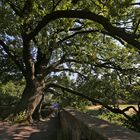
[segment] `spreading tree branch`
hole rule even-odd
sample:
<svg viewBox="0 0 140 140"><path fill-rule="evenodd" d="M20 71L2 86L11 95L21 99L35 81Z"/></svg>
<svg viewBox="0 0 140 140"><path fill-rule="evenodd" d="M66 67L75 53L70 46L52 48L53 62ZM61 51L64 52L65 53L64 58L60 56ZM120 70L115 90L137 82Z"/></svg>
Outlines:
<svg viewBox="0 0 140 140"><path fill-rule="evenodd" d="M116 36L111 35L109 32L105 31L101 30L103 31L97 30L87 30L83 31L78 31L69 36L66 37L59 41L58 40L58 44L64 43L63 42L68 40L69 39L70 39L75 36L81 34L95 33L98 32L96 33L101 33L105 35L111 36L117 40L123 45L125 44L123 40L120 38ZM81 27L81 29L82 29L82 28Z"/></svg>
<svg viewBox="0 0 140 140"><path fill-rule="evenodd" d="M79 34L84 34L91 33L95 32L93 33L98 32L100 31L98 30L87 30L85 31L80 31L76 32L71 35L64 38L58 42L58 44L62 43L67 40Z"/></svg>
<svg viewBox="0 0 140 140"><path fill-rule="evenodd" d="M89 11L81 10L60 10L53 12L44 16L42 20L40 21L36 27L32 32L28 34L29 39L33 39L41 30L44 27L50 22L57 19L62 18L76 18L87 19L91 20L100 24L104 27L105 30L109 32L111 36L116 36L122 39L128 43L132 45L136 48L140 50L140 42L136 40L136 36L137 37L135 34L131 34L125 31L125 30L118 27L113 26L108 20L108 19L102 16L103 15L98 15Z"/></svg>
<svg viewBox="0 0 140 140"><path fill-rule="evenodd" d="M85 64L86 64L90 66L91 66L92 69L95 69L92 67L104 68L117 70L123 73L127 72L127 71L131 72L135 69L131 68L133 69L130 68L126 69L121 68L119 65L117 65L113 62L108 61L100 63L98 62L99 63L95 63L93 59L92 62L89 57L89 61L82 61L74 59L69 59L65 58L65 57L64 55L61 59L55 62L48 67L46 69L46 73L44 74L48 74L52 72L58 72L63 70L66 71L74 72L79 74L80 75L85 77L84 75L79 72L76 71L72 69L67 68L63 69L65 68L59 68L59 66L63 64L68 62L69 63L82 64L80 65ZM102 61L104 60L100 59L98 60L102 60Z"/></svg>
<svg viewBox="0 0 140 140"><path fill-rule="evenodd" d="M123 69L119 66L116 65L112 62L108 61L108 62L101 63L97 62L99 63L94 63L93 64L94 60L92 60L89 58L89 61L82 61L74 59L65 59L64 63L65 62L70 62L82 64L87 64L92 66L105 68L118 70L121 71L125 71L125 69ZM86 56L88 57L90 56Z"/></svg>
<svg viewBox="0 0 140 140"><path fill-rule="evenodd" d="M98 59L98 60L102 61L102 63L100 62L97 63L90 59L90 56L87 55L88 59L88 61L84 60L86 61L83 60L82 62L82 60L72 59L65 58L65 54L61 59L55 62L46 68L46 73L48 74L52 72L58 72L63 70L66 71L74 72L79 74L80 75L85 77L85 76L77 71L73 70L74 69L65 68L65 69L63 68L59 68L59 66L61 67L62 64L69 63L82 64L80 65L85 64L86 64L92 68L93 69L94 69L93 67L103 68L112 69L119 71L123 73L128 72L134 72L135 70L134 68L130 68L124 69L122 68L118 65L113 62L112 62L108 60Z"/></svg>

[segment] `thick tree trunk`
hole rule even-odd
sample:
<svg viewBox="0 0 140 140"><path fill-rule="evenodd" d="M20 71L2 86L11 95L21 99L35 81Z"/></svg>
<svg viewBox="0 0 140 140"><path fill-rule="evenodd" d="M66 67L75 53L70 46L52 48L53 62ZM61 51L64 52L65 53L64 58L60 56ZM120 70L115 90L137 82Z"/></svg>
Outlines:
<svg viewBox="0 0 140 140"><path fill-rule="evenodd" d="M40 101L40 102L35 109L33 115L32 114L33 119L37 120L41 120L42 119L41 110L44 99L44 95L43 95L41 100Z"/></svg>
<svg viewBox="0 0 140 140"><path fill-rule="evenodd" d="M44 95L44 86L43 82L41 82L36 80L32 80L34 81L29 81L31 82L27 83L25 88L20 102L16 109L16 113L15 111L16 114L22 111L26 111L27 118L30 122L34 121L32 119L32 116L37 107L40 106L39 103L40 105L43 100L42 99ZM37 110L39 111L38 108Z"/></svg>

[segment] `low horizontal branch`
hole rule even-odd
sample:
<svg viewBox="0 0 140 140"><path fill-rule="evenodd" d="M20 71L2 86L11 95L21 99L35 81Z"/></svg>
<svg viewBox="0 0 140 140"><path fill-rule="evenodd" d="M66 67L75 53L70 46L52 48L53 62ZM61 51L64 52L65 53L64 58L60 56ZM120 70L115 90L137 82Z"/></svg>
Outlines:
<svg viewBox="0 0 140 140"><path fill-rule="evenodd" d="M90 101L95 104L95 103L98 104L102 105L104 107L110 111L114 113L122 114L123 115L128 119L132 121L133 121L131 117L125 113L127 109L122 110L118 108L113 108L110 106L105 104L99 100L97 99L92 98L86 95L72 89L64 87L64 86L57 84L53 83L49 83L48 85L47 83L47 88L53 87L54 88L59 88L73 94L85 99L89 100Z"/></svg>

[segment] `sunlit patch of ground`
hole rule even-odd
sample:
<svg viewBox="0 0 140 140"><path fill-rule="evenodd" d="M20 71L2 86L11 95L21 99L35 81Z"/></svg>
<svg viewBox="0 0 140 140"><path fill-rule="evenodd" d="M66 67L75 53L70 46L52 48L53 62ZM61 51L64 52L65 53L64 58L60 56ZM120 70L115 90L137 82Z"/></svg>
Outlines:
<svg viewBox="0 0 140 140"><path fill-rule="evenodd" d="M103 108L103 106L101 105L94 105L90 106L86 106L85 109L90 110L98 110ZM123 109L129 106L133 106L137 109L135 110L138 110L138 106L136 105L131 105L127 104L129 105L125 104L123 105L119 105L119 108L122 109ZM127 111L125 112L130 115L131 114L135 114L136 113L133 109L132 107L131 109L130 109Z"/></svg>
<svg viewBox="0 0 140 140"><path fill-rule="evenodd" d="M90 110L98 110L102 108L102 105L93 105L91 106L86 106L85 109Z"/></svg>
<svg viewBox="0 0 140 140"><path fill-rule="evenodd" d="M127 105L123 104L125 105L119 105L120 110L121 109L125 109L127 107L132 106L136 108L136 110L138 110L138 106L136 105L129 105L125 104ZM131 113L132 115L136 113L132 107L131 110L130 108L127 112L126 110L126 114L130 115Z"/></svg>

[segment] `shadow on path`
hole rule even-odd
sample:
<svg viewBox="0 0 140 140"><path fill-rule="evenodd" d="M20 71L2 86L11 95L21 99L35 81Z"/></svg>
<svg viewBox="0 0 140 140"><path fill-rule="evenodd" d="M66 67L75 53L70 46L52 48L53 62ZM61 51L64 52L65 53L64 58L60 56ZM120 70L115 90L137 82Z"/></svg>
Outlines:
<svg viewBox="0 0 140 140"><path fill-rule="evenodd" d="M49 118L51 119L47 122L47 126L46 124L40 132L36 132L32 133L28 140L57 140L57 131L59 126L59 122L58 117L53 117L55 118Z"/></svg>
<svg viewBox="0 0 140 140"><path fill-rule="evenodd" d="M57 140L57 130L59 126L59 118L57 117L50 117L44 121L40 122L37 122L31 125L21 124L16 124L12 125L6 122L0 122L0 140Z"/></svg>

